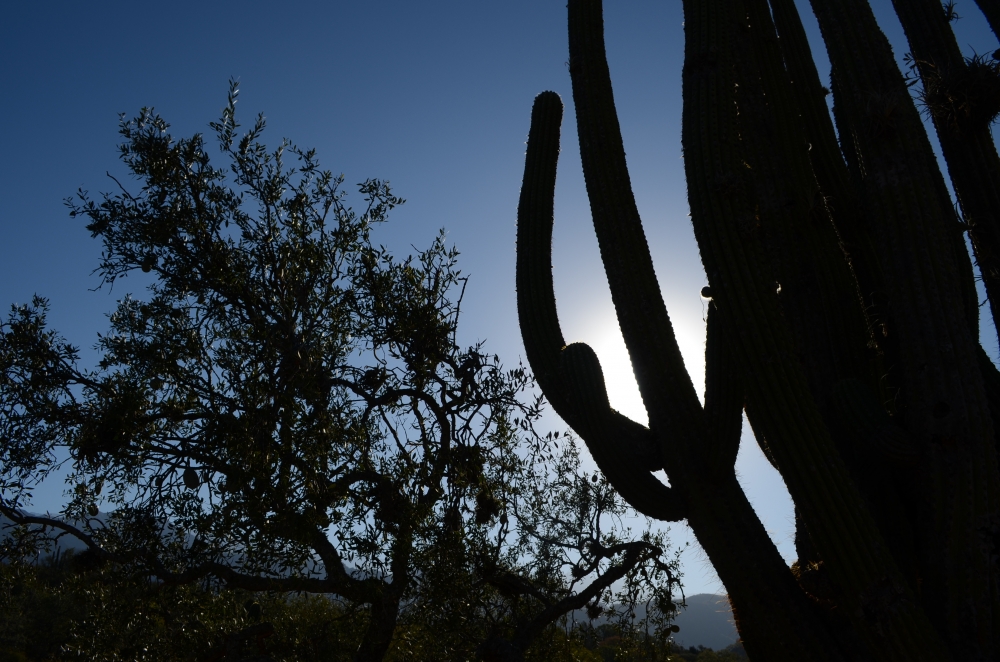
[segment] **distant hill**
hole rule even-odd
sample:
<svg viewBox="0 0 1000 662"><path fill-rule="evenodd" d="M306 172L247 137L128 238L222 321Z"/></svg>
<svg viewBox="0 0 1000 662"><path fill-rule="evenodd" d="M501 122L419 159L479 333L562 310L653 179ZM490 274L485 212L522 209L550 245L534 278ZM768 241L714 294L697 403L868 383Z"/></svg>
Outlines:
<svg viewBox="0 0 1000 662"><path fill-rule="evenodd" d="M680 648L699 647L710 648L716 651L722 650L736 643L739 637L734 624L731 608L725 595L705 594L699 594L686 597L687 608L680 606L679 613L673 622L680 628L679 632L673 635L672 640ZM569 615L574 622L581 623L589 621L585 610L575 610ZM645 615L645 605L637 604L635 610L636 619L642 619ZM603 615L591 622L596 626L608 622L608 617Z"/></svg>
<svg viewBox="0 0 1000 662"><path fill-rule="evenodd" d="M681 630L672 637L679 646L687 647L694 646L704 646L718 651L738 641L738 635L733 620L733 615L726 595L698 594L686 598L687 608L682 608L674 622Z"/></svg>
<svg viewBox="0 0 1000 662"><path fill-rule="evenodd" d="M84 543L73 536L69 535L64 535L53 545L53 551L60 552L71 549L77 552L83 551L87 547ZM4 515L0 515L0 541L5 540L8 535L10 535L9 531L14 525L12 521ZM106 513L100 513L96 518L102 520L106 517ZM59 518L58 514L45 514L54 518Z"/></svg>

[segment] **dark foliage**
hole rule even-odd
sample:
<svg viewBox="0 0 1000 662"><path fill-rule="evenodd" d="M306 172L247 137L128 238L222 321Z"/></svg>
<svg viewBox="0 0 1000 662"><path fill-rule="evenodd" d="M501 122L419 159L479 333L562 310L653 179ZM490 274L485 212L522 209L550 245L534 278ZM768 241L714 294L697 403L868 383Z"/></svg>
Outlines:
<svg viewBox="0 0 1000 662"><path fill-rule="evenodd" d="M261 620L282 601L313 614L297 624L317 637L336 622L340 652L354 660L446 658L459 648L472 656L480 645L500 641L518 659L571 610L612 602L650 602L656 631L669 622L678 577L663 535L631 534L622 521L627 509L606 483L582 477L573 441L534 433L541 403L524 368L506 369L480 346L458 347L456 329L465 280L441 234L427 250L400 260L372 242L372 232L401 201L381 180L359 184L364 210L347 207L343 179L321 169L314 154L285 141L274 151L262 144L263 117L241 136L237 122L235 84L220 120L211 124L225 168L214 165L203 136L174 139L166 122L150 109L121 122L121 158L133 179L95 201L84 191L66 203L105 247L97 273L107 289L137 277L148 298L125 295L110 316L110 330L98 338L99 365L82 368L78 350L47 326L47 301L15 306L0 327L0 513L12 521L3 538L3 558L21 564L68 535L86 546L72 564L90 573L127 577L118 589L80 587L88 607L76 609L73 592L55 592L74 616L52 610L53 629L72 623L70 649L91 659L177 658L208 644L208 631L226 639L230 658L275 627L275 642L301 636ZM31 514L32 490L57 470L67 470L68 502L59 514ZM176 620L213 610L214 625L174 636ZM331 595L319 602L284 595ZM240 612L243 597L260 605ZM282 659L306 655L292 646Z"/></svg>

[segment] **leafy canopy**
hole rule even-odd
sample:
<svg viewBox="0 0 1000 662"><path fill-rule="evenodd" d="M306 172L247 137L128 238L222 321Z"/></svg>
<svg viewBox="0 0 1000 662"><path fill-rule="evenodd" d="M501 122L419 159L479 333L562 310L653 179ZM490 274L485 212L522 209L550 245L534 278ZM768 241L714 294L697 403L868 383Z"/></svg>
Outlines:
<svg viewBox="0 0 1000 662"><path fill-rule="evenodd" d="M633 536L621 521L626 508L607 483L582 476L573 440L543 437L533 431L542 405L524 368L506 370L479 345L460 348L455 336L465 280L456 267L457 252L439 235L427 250L401 260L372 242L372 232L399 203L386 182L368 179L358 186L365 204L360 212L347 206L343 177L321 169L315 155L285 140L273 151L262 143L263 116L241 136L235 112L238 89L233 85L220 120L211 124L225 168L213 165L203 136L177 139L151 108L120 122L122 162L139 185L138 192L115 179L118 190L95 199L83 190L66 204L104 246L97 274L109 289L130 275L146 286L145 299L126 294L110 316L110 330L98 338L99 365L81 368L79 351L47 326L45 299L14 307L0 331L0 512L16 524L3 543L5 556L26 556L66 534L84 542L83 562L171 586L276 593L302 592L332 595L345 613L359 621L356 659L381 659L406 636L438 654L461 649L468 655L504 646L518 655L565 614L585 607L595 616L619 600L625 624L638 602L656 602L658 632L666 632L678 577L663 535ZM32 490L61 467L68 470L67 504L59 516L30 514Z"/></svg>

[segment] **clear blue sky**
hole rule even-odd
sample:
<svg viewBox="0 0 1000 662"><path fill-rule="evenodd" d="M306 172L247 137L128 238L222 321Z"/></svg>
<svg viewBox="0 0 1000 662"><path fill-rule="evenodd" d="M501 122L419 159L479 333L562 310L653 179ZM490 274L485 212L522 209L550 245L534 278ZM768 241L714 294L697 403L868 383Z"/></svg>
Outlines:
<svg viewBox="0 0 1000 662"><path fill-rule="evenodd" d="M268 118L270 142L287 137L303 147L315 147L324 166L357 183L369 177L386 178L406 201L376 238L401 254L427 245L442 226L460 250L462 270L470 276L461 327L464 343L482 339L509 364L523 355L516 317L514 283L515 214L532 98L545 89L558 91L567 105L557 196L553 262L558 303L567 341L588 341L602 358L614 406L636 418L645 419L615 319L590 220L576 144L570 89L564 3L535 0L489 3L481 0L286 2L7 2L0 9L0 146L0 306L27 302L35 292L52 300L51 324L84 350L92 345L116 299L142 286L122 280L114 291L91 292L100 248L77 219L70 219L61 201L81 187L95 193L112 189L104 171L117 172L117 116L151 105L172 124L176 136L206 131L224 103L229 77L238 78L242 88L238 109L246 125L260 111ZM665 299L696 385L702 383L703 305L698 294L705 279L689 222L680 149L680 78L684 31L680 1L606 0L607 46L632 179ZM737 469L752 501L786 558L793 559L791 506L779 476L768 466L750 435L745 434ZM960 41L967 52L991 53L998 46L971 0L958 4ZM683 558L688 593L725 592L694 542ZM899 56L907 51L887 0L872 3ZM683 525L672 526L674 542L693 540ZM37 503L40 508L59 508L54 499Z"/></svg>

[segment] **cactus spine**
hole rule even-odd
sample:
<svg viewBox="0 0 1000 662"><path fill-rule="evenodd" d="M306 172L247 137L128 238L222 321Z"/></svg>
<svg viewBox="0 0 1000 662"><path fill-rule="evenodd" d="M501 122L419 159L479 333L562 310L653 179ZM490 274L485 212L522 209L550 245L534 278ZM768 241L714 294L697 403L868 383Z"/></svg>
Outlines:
<svg viewBox="0 0 1000 662"><path fill-rule="evenodd" d="M601 1L569 0L570 69L583 168L602 257L619 322L649 419L648 429L610 409L598 359L586 344L566 345L560 330L552 287L550 249L561 102L553 92L539 94L533 112L518 218L518 310L528 359L554 409L578 432L611 482L639 511L664 520L687 519L729 592L741 635L752 658L770 660L903 660L1000 659L1000 611L996 541L1000 536L1000 483L991 410L1000 411L1000 376L976 342L978 319L971 264L915 105L865 0L815 0L814 6L832 62L838 144L798 16L792 0L684 0L685 38L683 140L691 216L712 293L708 322L705 406L701 406L681 358L633 198L604 49ZM796 506L798 564L786 567L736 482L733 470L744 407L764 451L783 477ZM662 466L671 480L668 489L650 475ZM985 230L976 256L990 254ZM911 42L929 39L906 27Z"/></svg>

